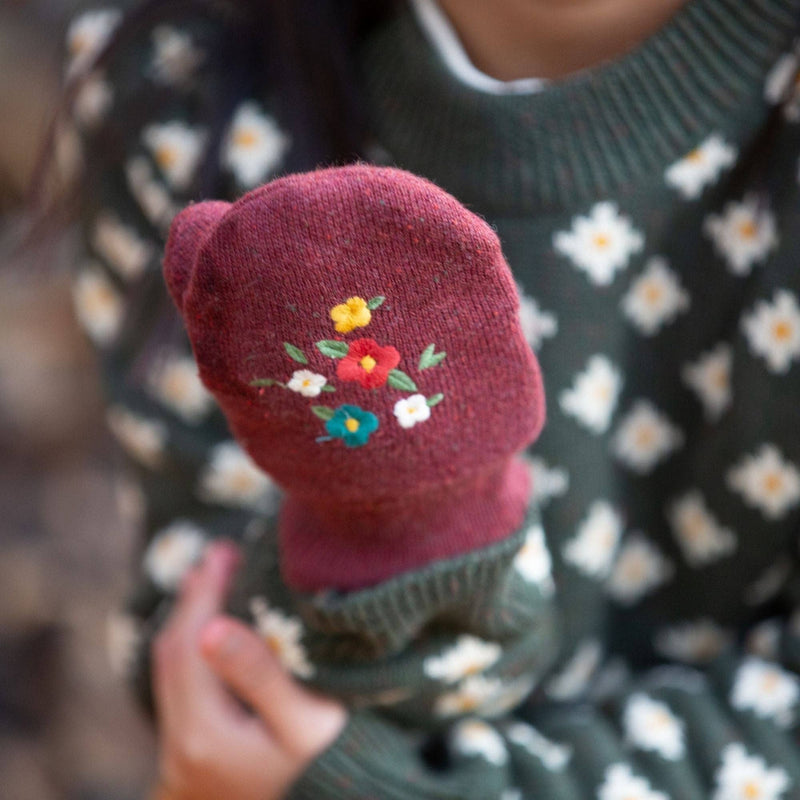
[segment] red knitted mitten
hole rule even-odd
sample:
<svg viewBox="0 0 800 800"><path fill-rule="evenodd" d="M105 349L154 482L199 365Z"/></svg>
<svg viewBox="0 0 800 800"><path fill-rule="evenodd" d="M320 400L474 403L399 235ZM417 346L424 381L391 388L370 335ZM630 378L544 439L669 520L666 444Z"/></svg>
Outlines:
<svg viewBox="0 0 800 800"><path fill-rule="evenodd" d="M240 445L287 491L279 526L283 573L290 586L303 590L360 588L437 559L453 556L507 537L522 523L529 495L527 469L514 456L536 438L544 420L544 397L538 366L519 328L517 292L496 236L487 224L433 184L400 170L350 166L285 177L251 192L236 203L208 202L188 207L173 221L164 266L168 287L184 319L204 384L214 393Z"/></svg>

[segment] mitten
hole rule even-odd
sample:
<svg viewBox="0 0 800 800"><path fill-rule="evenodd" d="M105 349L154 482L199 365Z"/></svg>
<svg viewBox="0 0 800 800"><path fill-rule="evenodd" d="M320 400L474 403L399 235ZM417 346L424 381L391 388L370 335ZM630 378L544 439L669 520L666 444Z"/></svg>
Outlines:
<svg viewBox="0 0 800 800"><path fill-rule="evenodd" d="M241 446L286 492L278 523L282 573L288 584L297 590L352 589L373 585L390 576L503 539L523 523L529 496L528 470L516 455L537 437L544 420L544 397L538 366L520 330L516 287L494 232L486 223L431 183L400 170L359 165L288 176L256 189L233 204L209 201L185 208L172 224L163 267L169 290L185 322L203 382L215 396Z"/></svg>

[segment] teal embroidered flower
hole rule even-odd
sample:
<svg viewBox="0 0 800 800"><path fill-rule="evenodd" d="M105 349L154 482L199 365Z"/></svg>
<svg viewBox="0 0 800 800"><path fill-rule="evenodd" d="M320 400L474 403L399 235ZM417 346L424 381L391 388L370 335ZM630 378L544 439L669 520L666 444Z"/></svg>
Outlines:
<svg viewBox="0 0 800 800"><path fill-rule="evenodd" d="M358 447L367 443L370 435L378 428L379 422L375 415L356 406L345 404L336 409L333 415L326 423L325 428L329 435L334 438L341 438L347 447Z"/></svg>

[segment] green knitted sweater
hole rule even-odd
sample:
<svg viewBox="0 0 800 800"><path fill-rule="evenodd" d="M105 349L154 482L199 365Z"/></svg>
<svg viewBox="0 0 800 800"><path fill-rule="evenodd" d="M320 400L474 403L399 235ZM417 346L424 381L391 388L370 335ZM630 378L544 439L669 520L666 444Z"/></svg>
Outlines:
<svg viewBox="0 0 800 800"><path fill-rule="evenodd" d="M450 73L409 10L372 32L359 53L378 158L432 179L495 225L521 290L523 322L545 377L549 414L545 431L530 453L535 498L524 528L506 541L349 594L298 595L282 585L272 529L278 494L236 448L199 383L182 338L155 358L142 358L161 286L154 280L168 220L191 194L197 163L214 134L202 128L204 106L221 78L203 51L215 34L209 21L189 18L145 32L78 92L74 113L90 148L114 123L113 107L124 108L148 89L168 98L152 121L123 135L125 146L88 200L83 218L88 255L75 280L76 311L100 350L110 398L109 424L135 461L148 535L139 585L115 626L116 658L146 692L147 641L166 614L181 574L214 535L244 539L247 564L232 601L234 610L253 622L297 678L343 699L353 711L343 735L297 780L291 798L597 798L604 800L799 798L800 618L797 542L800 513L800 270L800 0L690 0L666 27L623 58L532 93L497 96L464 85ZM269 112L271 86L237 109L219 148L230 198L277 173L292 141ZM117 21L110 11L77 20L70 32L75 70Z"/></svg>

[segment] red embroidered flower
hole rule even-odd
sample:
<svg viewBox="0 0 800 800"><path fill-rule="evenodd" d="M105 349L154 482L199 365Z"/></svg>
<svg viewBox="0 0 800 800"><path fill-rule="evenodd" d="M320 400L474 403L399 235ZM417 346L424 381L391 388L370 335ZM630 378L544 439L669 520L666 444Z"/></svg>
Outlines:
<svg viewBox="0 0 800 800"><path fill-rule="evenodd" d="M344 381L356 381L366 388L376 388L386 384L390 371L397 367L400 360L400 353L392 346L381 347L373 339L359 339L350 343L347 355L340 360L337 366L337 376Z"/></svg>

